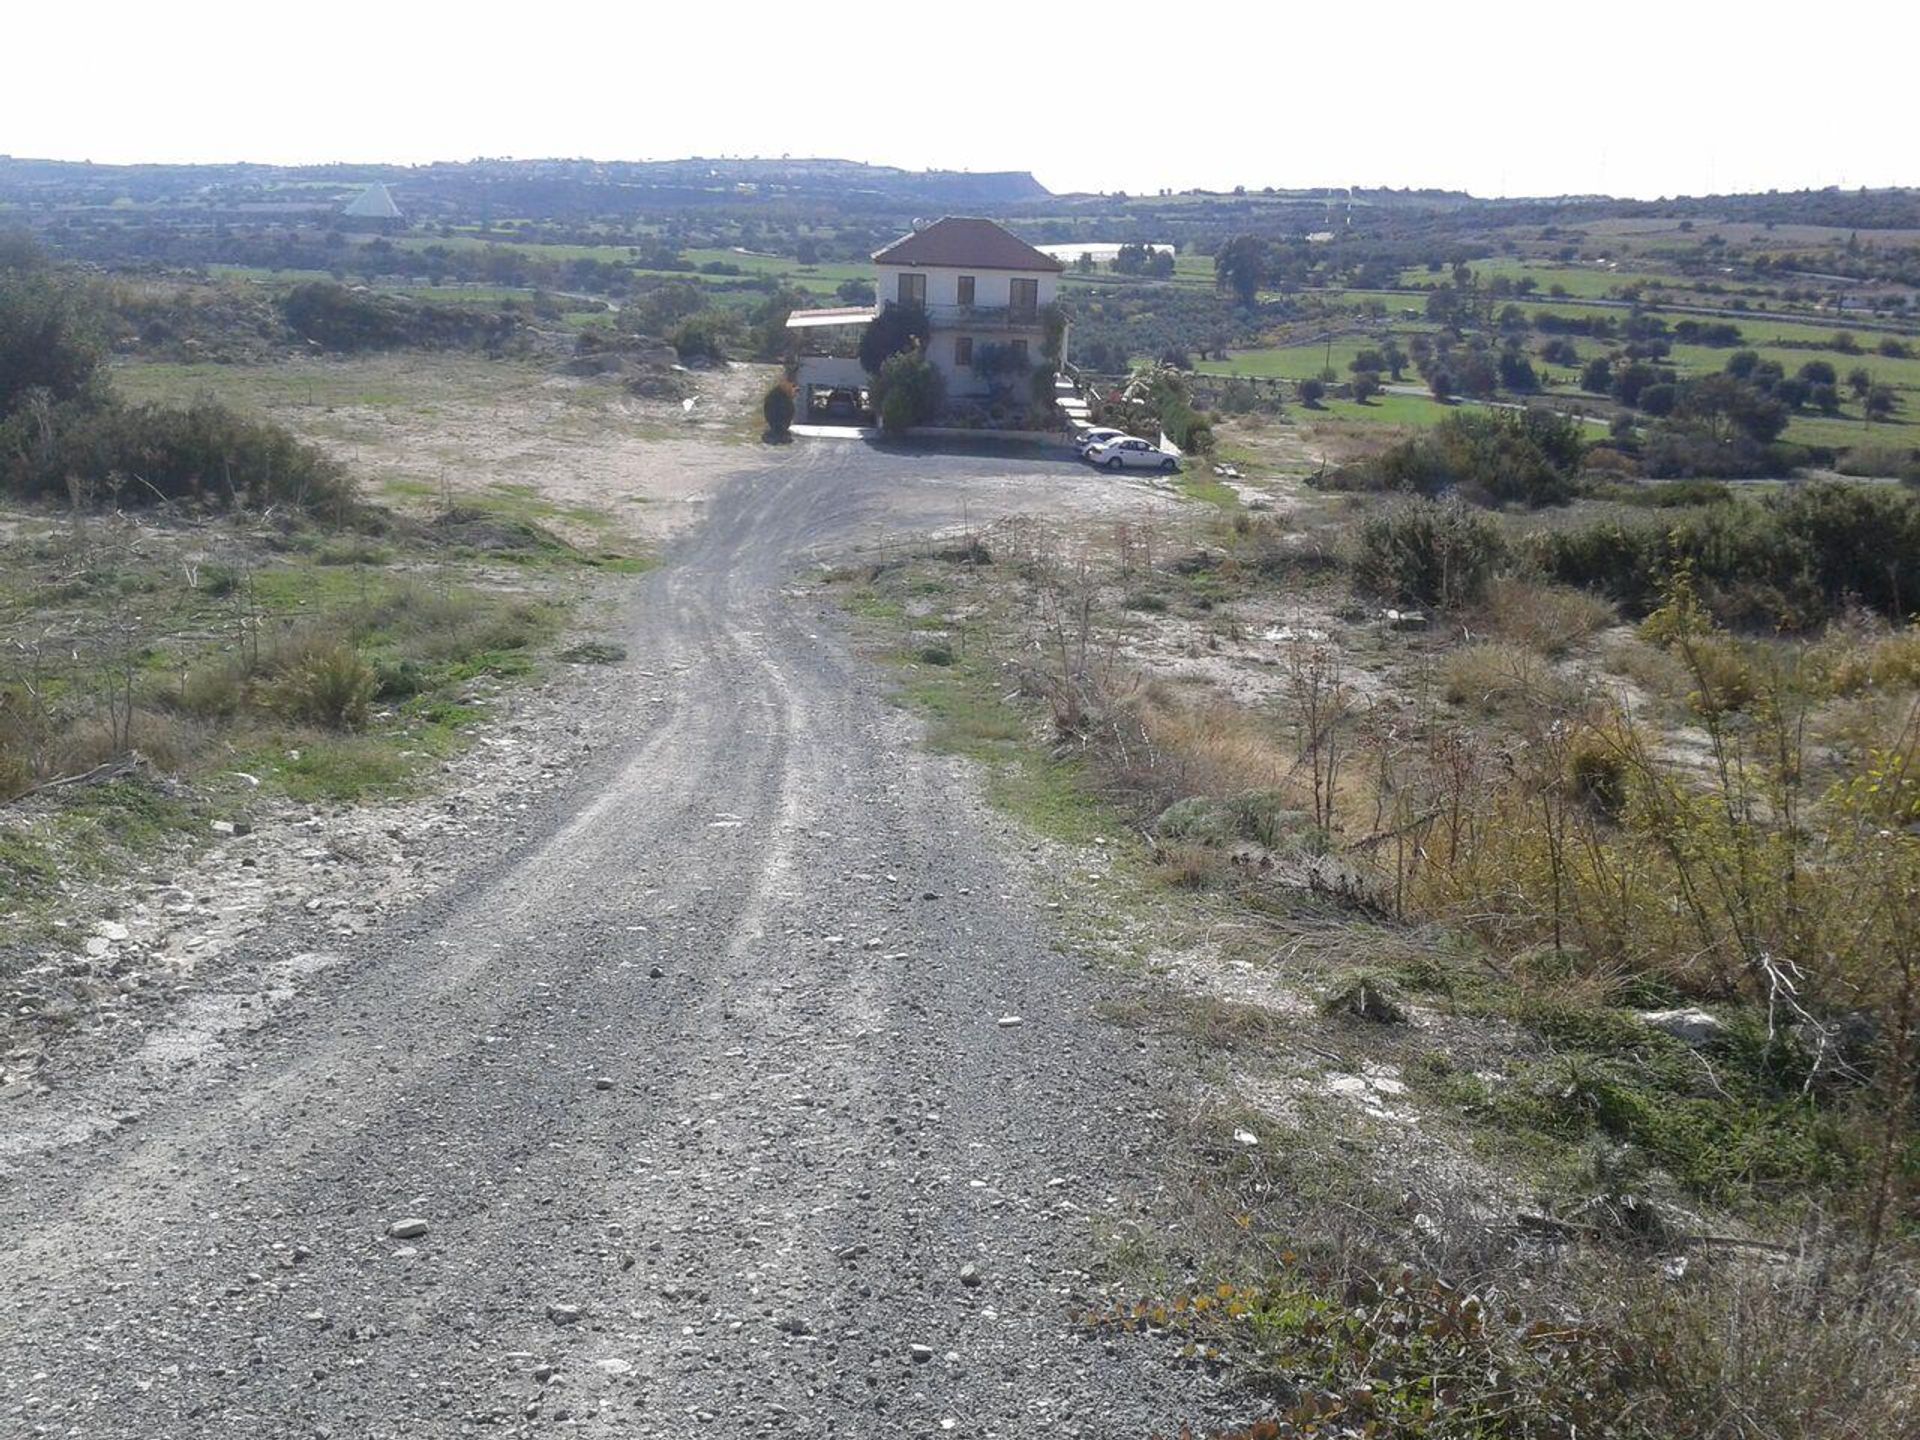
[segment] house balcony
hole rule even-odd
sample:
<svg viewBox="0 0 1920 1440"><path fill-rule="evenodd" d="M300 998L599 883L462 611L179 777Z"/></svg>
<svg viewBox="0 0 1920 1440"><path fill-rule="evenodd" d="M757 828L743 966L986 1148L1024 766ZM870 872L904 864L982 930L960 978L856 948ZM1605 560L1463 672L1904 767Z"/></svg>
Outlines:
<svg viewBox="0 0 1920 1440"><path fill-rule="evenodd" d="M933 328L940 330L964 330L976 332L1039 332L1045 328L1044 310L1039 307L961 305L929 305L921 307L926 313ZM897 308L897 302L886 302L887 309Z"/></svg>

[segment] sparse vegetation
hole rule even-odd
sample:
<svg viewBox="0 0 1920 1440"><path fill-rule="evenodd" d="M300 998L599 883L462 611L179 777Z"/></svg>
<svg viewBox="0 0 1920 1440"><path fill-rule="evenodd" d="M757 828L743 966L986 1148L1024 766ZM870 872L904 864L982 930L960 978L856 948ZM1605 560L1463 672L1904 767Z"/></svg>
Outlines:
<svg viewBox="0 0 1920 1440"><path fill-rule="evenodd" d="M175 501L226 508L280 505L343 516L354 492L343 469L278 426L241 417L207 396L183 408L124 404L114 394L101 367L100 346L78 289L26 252L0 271L0 489L28 499L56 496L73 504L136 507Z"/></svg>
<svg viewBox="0 0 1920 1440"><path fill-rule="evenodd" d="M1029 534L997 536L995 573L954 587L980 648L982 610L1002 602L987 648L1022 659L1011 671L1087 787L1143 832L1151 893L1257 935L1238 954L1326 955L1310 999L1336 1025L1371 1018L1403 1069L1410 1093L1534 1176L1547 1197L1528 1225L1567 1249L1544 1281L1554 1315L1576 1315L1622 1392L1589 1413L1590 1386L1535 1377L1541 1418L1618 1436L1711 1435L1731 1404L1763 1419L1760 1433L1833 1434L1807 1415L1885 1414L1888 1440L1911 1420L1914 1317L1897 1279L1913 1261L1917 964L1907 897L1920 892L1919 675L1909 632L1866 618L1832 622L1858 536L1903 525L1899 491L1845 494L1815 487L1765 501L1719 499L1679 510L1681 535L1723 511L1801 556L1807 636L1742 636L1721 622L1735 561L1686 539L1628 635L1608 602L1551 578L1555 553L1579 554L1596 519L1522 529L1455 502L1361 499L1344 550L1256 516L1205 521L1197 547L1124 529L1071 559ZM1089 1324L1158 1334L1271 1379L1275 1412L1332 1436L1362 1416L1409 1434L1455 1435L1473 1389L1413 1430L1391 1396L1433 1392L1448 1362L1393 1352L1356 1294L1408 1295L1364 1289L1409 1240L1379 1208L1359 1239L1348 1211L1299 1202L1258 1239L1223 1239L1223 1273L1258 1278L1213 1314L1177 1293ZM1157 681L1117 658L1125 612L1220 637L1281 578L1311 587L1447 607L1467 635L1417 631L1393 645L1396 685L1426 687L1417 707L1360 695L1334 643L1288 642L1258 709ZM1661 1288L1630 1279L1642 1246L1681 1251L1715 1225L1820 1252L1769 1277L1729 1260ZM1526 1263L1490 1236L1470 1259L1422 1231L1411 1240L1439 1269L1394 1280L1444 1309L1469 1266L1477 1293L1511 1294ZM1239 1177L1279 1134L1248 1121L1202 1190L1242 1218L1274 1205L1273 1193ZM1348 1316L1352 1366L1334 1386L1298 1346L1323 1332L1253 1319L1269 1303L1286 1313ZM1279 1010L1232 1030L1238 1067L1314 1044ZM1777 1327L1811 1325L1778 1391L1740 1371ZM1524 1346L1533 1306L1504 1302L1473 1343ZM1516 1037L1456 1060L1445 1034L1488 1023ZM1611 1346L1669 1358L1629 1375ZM1846 1375L1823 1375L1814 1350L1855 1357ZM1650 689L1630 702L1599 681L1612 674ZM1506 1404L1516 1353L1485 1402ZM1795 1228L1818 1214L1834 1225L1816 1242ZM1691 578L1690 554L1707 554L1715 581ZM1716 1329L1733 1307L1760 1331ZM1281 1249L1312 1253L1312 1263L1275 1267ZM1855 1303L1878 1316L1879 1333L1848 1318Z"/></svg>
<svg viewBox="0 0 1920 1440"><path fill-rule="evenodd" d="M1382 190L1019 199L1031 239L1170 236L1178 255L1137 243L1062 280L1099 417L1233 462L1253 484L1192 468L1178 492L1217 504L1083 531L1054 521L935 548L848 578L849 604L882 632L937 747L982 761L990 794L1053 841L1102 844L1103 902L1147 916L1116 946L1153 998L1131 1019L1231 1063L1199 1067L1192 1145L1178 1147L1174 1222L1130 1214L1122 1229L1152 1299L1083 1317L1108 1344L1166 1344L1175 1363L1224 1367L1246 1387L1246 1437L1900 1440L1916 1431L1920 890L1920 519L1916 519L1913 195L1838 190L1654 202L1515 202ZM532 170L438 166L434 221L361 236L321 222L170 219L190 180L160 167L126 206L110 167L48 167L59 188L0 160L0 201L107 278L57 270L0 236L0 489L32 502L0 565L0 801L36 788L60 835L0 829L0 885L24 914L71 879L196 821L194 780L235 764L283 795L340 801L403 789L477 721L488 687L527 670L557 621L536 580L586 558L544 527L564 520L544 497L400 476L442 502L417 528L361 507L347 472L227 398L122 403L101 364L109 351L194 361L300 350L515 349L581 333L581 354L672 352L687 365L783 357L794 303L872 303L869 253L926 210L936 177L823 185L722 159L689 169L597 166L543 213ZM922 318L891 306L868 332L875 407L895 434L939 410ZM1006 364L995 401L1013 417L1052 399ZM271 204L311 177L221 171ZM776 439L792 424L792 392L776 384L759 415ZM734 406L736 440L751 440L756 379ZM587 641L564 659L616 664L621 647ZM533 214L496 219L507 185Z"/></svg>
<svg viewBox="0 0 1920 1440"><path fill-rule="evenodd" d="M4 597L4 615L15 638L0 676L0 772L9 782L0 800L138 752L147 767L190 779L225 755L260 749L263 774L281 770L273 756L288 733L377 731L377 745L422 756L441 750L468 718L448 701L481 676L509 677L527 670L526 654L557 627L557 611L543 603L460 586L434 590L410 580L355 567L316 568L317 560L263 554L238 538L228 553L253 553L245 570L213 573L177 566L121 523L103 522L11 546L12 574L27 582Z"/></svg>

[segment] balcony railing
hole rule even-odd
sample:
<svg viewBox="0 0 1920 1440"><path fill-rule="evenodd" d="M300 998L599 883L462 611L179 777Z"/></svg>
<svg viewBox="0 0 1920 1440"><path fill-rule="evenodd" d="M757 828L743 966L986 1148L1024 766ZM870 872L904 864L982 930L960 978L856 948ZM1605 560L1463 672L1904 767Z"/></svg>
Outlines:
<svg viewBox="0 0 1920 1440"><path fill-rule="evenodd" d="M933 326L943 329L1006 330L1040 330L1044 324L1041 307L1022 306L942 305L926 305L917 308L924 310ZM888 301L887 308L896 308L898 302Z"/></svg>

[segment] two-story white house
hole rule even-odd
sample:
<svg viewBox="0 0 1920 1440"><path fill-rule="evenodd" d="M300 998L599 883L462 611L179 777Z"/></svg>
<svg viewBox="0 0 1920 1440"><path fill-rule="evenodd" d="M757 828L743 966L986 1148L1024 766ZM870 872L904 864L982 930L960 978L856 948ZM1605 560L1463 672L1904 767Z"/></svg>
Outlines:
<svg viewBox="0 0 1920 1440"><path fill-rule="evenodd" d="M1030 366L1044 363L1048 309L1055 303L1063 263L1030 245L990 219L946 216L888 245L874 254L876 301L873 307L794 311L787 324L808 349L829 353L801 355L797 380L802 416L817 411L822 394L864 389L867 378L856 357L860 331L887 306L901 305L924 310L928 319L927 357L943 374L950 399L984 396L990 388L985 373L976 373L975 357L988 346L1006 346ZM1065 360L1063 335L1057 361Z"/></svg>

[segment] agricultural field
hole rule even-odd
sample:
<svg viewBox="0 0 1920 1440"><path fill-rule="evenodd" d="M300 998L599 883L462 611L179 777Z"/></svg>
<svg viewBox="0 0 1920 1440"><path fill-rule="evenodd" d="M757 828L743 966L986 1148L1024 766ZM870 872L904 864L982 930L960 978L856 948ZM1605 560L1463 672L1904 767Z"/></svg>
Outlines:
<svg viewBox="0 0 1920 1440"><path fill-rule="evenodd" d="M1783 438L1790 443L1841 451L1880 444L1901 444L1920 397L1920 332L1892 336L1912 353L1897 356L1878 353L1886 332L1855 329L1851 349L1834 348L1844 325L1741 316L1728 320L1741 334L1738 344L1714 345L1669 341L1654 363L1670 368L1681 381L1722 372L1735 350L1750 350L1791 377L1812 361L1830 364L1841 383L1840 410L1829 416L1810 406L1791 415ZM1406 351L1418 335L1432 338L1438 327L1428 319L1393 318L1392 293L1345 291L1335 297L1351 318L1329 315L1323 323L1287 325L1290 343L1242 348L1197 360L1195 370L1202 375L1344 383L1358 353L1392 338ZM1584 363L1602 356L1623 364L1624 337L1566 334L1562 340L1576 357L1574 363L1553 363L1540 354L1551 335L1531 330L1518 337L1537 377L1539 402L1590 414L1611 412L1609 399L1581 390ZM1622 329L1630 312L1613 306L1527 297L1495 301L1496 310L1513 303L1530 322L1541 317ZM1871 425L1844 380L1857 369L1896 394L1896 414ZM1401 406L1355 406L1359 423L1419 423ZM1671 330L1695 317L1650 306L1630 313ZM1409 368L1405 380L1417 386L1425 382ZM1514 332L1501 331L1499 339L1510 344Z"/></svg>
<svg viewBox="0 0 1920 1440"><path fill-rule="evenodd" d="M1532 280L1536 286L1531 298L1615 299L1629 286L1669 286L1682 283L1678 278L1645 271L1624 270L1602 263L1576 264L1527 260L1510 257L1494 257L1471 262L1475 273L1484 282L1502 279L1513 282ZM1448 279L1447 269L1435 271L1423 266L1402 270L1399 281L1402 287L1415 290L1431 287Z"/></svg>
<svg viewBox="0 0 1920 1440"><path fill-rule="evenodd" d="M1323 372L1331 371L1334 379L1345 379L1351 362L1363 347L1377 346L1378 341L1364 336L1344 336L1326 343L1314 342L1276 348L1236 352L1226 360L1205 360L1197 362L1195 369L1204 374L1237 375L1296 380L1322 378Z"/></svg>

